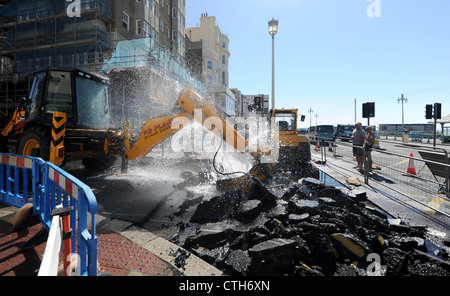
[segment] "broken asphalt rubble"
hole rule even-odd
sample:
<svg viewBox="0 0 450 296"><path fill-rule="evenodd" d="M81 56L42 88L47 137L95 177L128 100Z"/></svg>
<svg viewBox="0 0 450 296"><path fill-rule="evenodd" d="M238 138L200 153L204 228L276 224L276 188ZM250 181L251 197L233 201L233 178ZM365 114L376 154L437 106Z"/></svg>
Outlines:
<svg viewBox="0 0 450 296"><path fill-rule="evenodd" d="M253 180L252 190L247 194L234 190L200 203L191 218L189 224L197 225L197 232L180 242L178 235L173 240L196 255L230 275L362 275L373 274L390 276L411 275L450 275L450 266L448 249L439 249L436 257L427 253L426 240L426 229L422 227L414 227L403 224L391 225L383 212L365 205L366 192L356 193L325 185L315 178L304 178L293 184L283 193L278 195L258 180Z"/></svg>

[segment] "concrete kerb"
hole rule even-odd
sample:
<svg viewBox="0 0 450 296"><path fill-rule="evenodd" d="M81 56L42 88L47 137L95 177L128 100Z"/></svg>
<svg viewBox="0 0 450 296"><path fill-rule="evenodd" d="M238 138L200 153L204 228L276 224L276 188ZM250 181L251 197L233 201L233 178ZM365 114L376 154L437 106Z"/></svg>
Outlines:
<svg viewBox="0 0 450 296"><path fill-rule="evenodd" d="M219 270L193 254L179 246L170 242L163 238L133 224L132 223L119 220L106 218L98 215L98 220L97 227L103 229L119 234L145 249L166 262L178 270L183 274L187 276L219 276L224 274ZM182 265L176 263L176 259L179 254L185 252L187 254Z"/></svg>
<svg viewBox="0 0 450 296"><path fill-rule="evenodd" d="M5 206L2 204L0 204L0 220L4 220L4 221L12 223L14 219L14 216L17 211L18 210L14 207L10 206Z"/></svg>

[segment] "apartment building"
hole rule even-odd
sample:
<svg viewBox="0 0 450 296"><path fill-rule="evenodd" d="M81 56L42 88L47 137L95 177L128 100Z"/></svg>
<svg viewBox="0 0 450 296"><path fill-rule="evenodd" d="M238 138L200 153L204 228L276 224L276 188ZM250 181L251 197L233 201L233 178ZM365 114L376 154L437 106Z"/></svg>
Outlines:
<svg viewBox="0 0 450 296"><path fill-rule="evenodd" d="M151 37L173 54L177 55L181 58L185 58L185 0L112 0L113 14L114 16L112 26L113 30L116 35L114 40L127 40L139 38Z"/></svg>
<svg viewBox="0 0 450 296"><path fill-rule="evenodd" d="M202 65L201 69L202 71L203 80L211 96L222 110L229 116L236 116L236 104L235 95L229 90L229 77L228 64L230 56L229 47L229 40L228 36L222 33L216 22L216 17L202 14L200 21L200 27L186 28L186 35L192 44L188 51L194 50L197 51L201 45Z"/></svg>
<svg viewBox="0 0 450 296"><path fill-rule="evenodd" d="M159 30L158 41L163 47L177 53L180 57L185 57L185 18L186 14L185 3L186 0L154 0L157 6L159 1L159 18L158 25Z"/></svg>
<svg viewBox="0 0 450 296"><path fill-rule="evenodd" d="M159 55L170 56L181 62L185 55L185 0L0 0L0 109L8 114L8 110L14 109L20 102L20 98L29 88L30 81L25 79L27 75L39 69L51 66L74 67L97 73L103 70L104 64L114 56L117 44L122 41L148 37L162 45L158 50ZM127 55L134 55L132 51Z"/></svg>
<svg viewBox="0 0 450 296"><path fill-rule="evenodd" d="M76 1L54 0L0 0L0 65L0 110L8 115L19 104L22 96L27 95L31 80L26 77L35 71L49 66L76 67L93 72L101 70L101 65L111 49L110 36L112 19L111 0L82 0Z"/></svg>

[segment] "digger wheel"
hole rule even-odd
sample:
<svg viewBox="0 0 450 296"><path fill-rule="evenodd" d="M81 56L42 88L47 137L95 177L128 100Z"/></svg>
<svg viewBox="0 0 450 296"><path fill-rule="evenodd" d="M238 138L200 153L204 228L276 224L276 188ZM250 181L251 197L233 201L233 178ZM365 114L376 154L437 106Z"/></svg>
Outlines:
<svg viewBox="0 0 450 296"><path fill-rule="evenodd" d="M50 138L44 127L34 127L29 130L25 132L19 142L18 149L18 154L26 156L39 157L46 161L49 160L50 154Z"/></svg>

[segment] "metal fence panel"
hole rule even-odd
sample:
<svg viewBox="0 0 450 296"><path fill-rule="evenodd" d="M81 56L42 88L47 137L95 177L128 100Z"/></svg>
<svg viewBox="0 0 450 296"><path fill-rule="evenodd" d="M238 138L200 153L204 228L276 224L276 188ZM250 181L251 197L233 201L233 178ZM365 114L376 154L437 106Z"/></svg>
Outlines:
<svg viewBox="0 0 450 296"><path fill-rule="evenodd" d="M59 204L64 207L73 206L70 218L70 223L73 230L71 239L72 249L76 251L80 259L80 275L86 275L93 276L97 275L97 241L95 216L98 210L96 198L89 187L57 166L49 162L44 162L42 159L8 154L0 154L0 202L12 206L20 208L27 204L31 196L33 201L33 213L39 216L44 228L50 231L52 222L52 212Z"/></svg>

